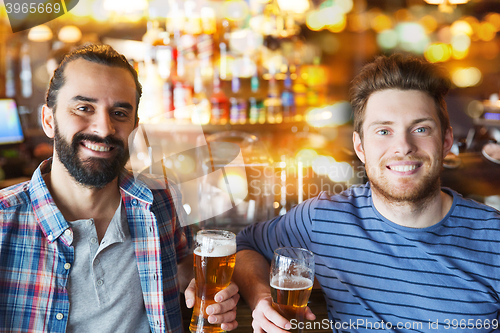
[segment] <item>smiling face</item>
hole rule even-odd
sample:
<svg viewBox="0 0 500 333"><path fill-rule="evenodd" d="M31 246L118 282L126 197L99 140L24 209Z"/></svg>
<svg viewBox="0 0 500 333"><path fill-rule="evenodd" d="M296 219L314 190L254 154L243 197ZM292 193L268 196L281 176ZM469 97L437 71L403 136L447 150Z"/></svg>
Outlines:
<svg viewBox="0 0 500 333"><path fill-rule="evenodd" d="M367 175L372 187L373 194L390 202L419 202L435 196L440 190L439 180L443 159L449 151L453 142L451 127L442 138L440 123L435 104L432 98L425 92L414 90L406 90L388 89L373 93L369 98L365 110L365 118L363 124L363 139L356 131L353 137L354 147L358 156L365 164Z"/></svg>
<svg viewBox="0 0 500 333"><path fill-rule="evenodd" d="M55 148L54 161L60 161L75 180L79 183L89 187L102 188L118 176L128 159L128 137L136 126L135 115L136 111L136 87L132 76L126 69L108 66L81 59L77 59L68 64L64 72L65 82L58 94L55 110L47 109L44 113L44 129L49 137L54 137Z"/></svg>

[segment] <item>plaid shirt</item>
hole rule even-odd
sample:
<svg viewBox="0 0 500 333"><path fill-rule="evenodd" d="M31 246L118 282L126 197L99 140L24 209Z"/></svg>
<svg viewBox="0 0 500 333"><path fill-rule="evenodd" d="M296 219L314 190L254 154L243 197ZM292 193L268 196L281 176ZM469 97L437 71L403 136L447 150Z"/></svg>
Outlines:
<svg viewBox="0 0 500 333"><path fill-rule="evenodd" d="M50 172L51 160L43 162L33 175L31 181L19 184L0 191L0 332L65 332L70 306L66 287L71 266L74 260L73 235L68 224L54 202L42 177L42 173ZM150 190L143 181L135 180L132 174L124 172L121 177L120 189L134 246L145 306L150 324L151 332L183 332L177 276L177 262L191 252L192 236L190 229L181 227L183 217L176 214L174 200L181 199L169 184L169 190Z"/></svg>

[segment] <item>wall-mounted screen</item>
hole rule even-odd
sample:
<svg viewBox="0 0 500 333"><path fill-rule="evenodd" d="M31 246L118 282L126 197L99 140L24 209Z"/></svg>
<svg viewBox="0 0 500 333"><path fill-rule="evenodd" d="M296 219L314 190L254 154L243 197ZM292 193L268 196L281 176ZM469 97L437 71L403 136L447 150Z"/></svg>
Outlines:
<svg viewBox="0 0 500 333"><path fill-rule="evenodd" d="M10 144L19 143L24 141L24 136L18 111L17 106L15 100L11 99L0 99L0 145L6 144Z"/></svg>

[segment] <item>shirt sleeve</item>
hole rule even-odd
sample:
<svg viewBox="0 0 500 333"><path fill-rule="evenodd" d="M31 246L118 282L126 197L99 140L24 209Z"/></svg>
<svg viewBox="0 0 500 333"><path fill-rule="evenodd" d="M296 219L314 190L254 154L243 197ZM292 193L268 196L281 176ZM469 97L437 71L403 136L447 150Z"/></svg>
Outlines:
<svg viewBox="0 0 500 333"><path fill-rule="evenodd" d="M312 198L296 206L284 215L275 218L269 221L254 224L249 226L240 232L237 237L237 250L239 251L247 249L254 250L265 256L269 262L272 258L275 249L286 246L296 247L309 248L311 243L312 214L317 198Z"/></svg>
<svg viewBox="0 0 500 333"><path fill-rule="evenodd" d="M175 214L176 216L175 221L174 240L176 249L177 259L178 263L184 258L192 253L193 241L193 236L191 227L187 225L187 216L182 204L182 196L180 190L177 185L169 182L168 184L173 203L175 207Z"/></svg>

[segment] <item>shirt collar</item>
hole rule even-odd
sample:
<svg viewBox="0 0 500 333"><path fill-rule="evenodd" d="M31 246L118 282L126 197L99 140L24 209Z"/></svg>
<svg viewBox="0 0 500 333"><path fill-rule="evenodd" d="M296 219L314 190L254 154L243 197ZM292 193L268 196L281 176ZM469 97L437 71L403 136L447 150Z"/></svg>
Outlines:
<svg viewBox="0 0 500 333"><path fill-rule="evenodd" d="M141 176L140 174L135 176L130 172L125 169L121 172L120 181L120 187L122 191L133 197L137 199L145 202L152 205L153 200L153 196L152 192L149 188L159 188L159 186L166 186L165 180L163 183L154 180L147 177Z"/></svg>
<svg viewBox="0 0 500 333"><path fill-rule="evenodd" d="M63 234L65 230L69 228L69 224L64 217L55 203L51 195L43 178L43 175L51 172L52 158L49 158L41 163L32 176L29 189L32 204L35 216L49 242L53 242ZM162 183L155 180L140 176L135 177L132 173L124 169L120 176L120 186L121 190L131 196L148 204L152 204L153 200L153 195L149 187L154 188L158 188ZM71 244L72 239L68 239L65 243ZM165 186L165 181L162 185Z"/></svg>
<svg viewBox="0 0 500 333"><path fill-rule="evenodd" d="M48 160L43 161L35 171L31 179L29 190L31 201L35 215L44 235L45 235L50 243L58 239L69 226L69 225L56 205L49 191L43 178L43 174L50 172L52 160L48 158Z"/></svg>

